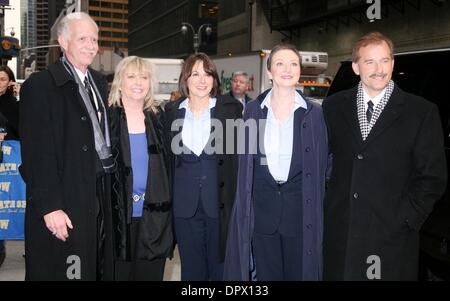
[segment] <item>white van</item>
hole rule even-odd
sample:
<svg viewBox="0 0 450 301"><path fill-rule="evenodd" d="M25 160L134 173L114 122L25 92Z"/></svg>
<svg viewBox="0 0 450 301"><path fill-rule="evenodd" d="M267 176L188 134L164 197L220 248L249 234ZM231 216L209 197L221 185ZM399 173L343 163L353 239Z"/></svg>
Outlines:
<svg viewBox="0 0 450 301"><path fill-rule="evenodd" d="M159 102L164 102L169 100L171 92L179 90L178 89L179 78L184 60L180 59L151 58L146 58L155 65L156 68L155 72L157 79L158 84L156 88L155 95L155 100Z"/></svg>

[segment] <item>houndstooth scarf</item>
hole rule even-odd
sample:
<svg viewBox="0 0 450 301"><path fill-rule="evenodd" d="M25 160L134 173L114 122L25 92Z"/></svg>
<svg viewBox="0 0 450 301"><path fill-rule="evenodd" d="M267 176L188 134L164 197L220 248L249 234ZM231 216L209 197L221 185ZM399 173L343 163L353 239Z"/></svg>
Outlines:
<svg viewBox="0 0 450 301"><path fill-rule="evenodd" d="M364 103L364 93L363 88L361 80L358 85L357 96L357 104L358 118L361 132L363 140L367 140L366 139L387 103L393 91L394 87L394 83L391 79L386 87L386 91L380 102L377 105L374 110L370 123L367 122L366 115L366 111Z"/></svg>

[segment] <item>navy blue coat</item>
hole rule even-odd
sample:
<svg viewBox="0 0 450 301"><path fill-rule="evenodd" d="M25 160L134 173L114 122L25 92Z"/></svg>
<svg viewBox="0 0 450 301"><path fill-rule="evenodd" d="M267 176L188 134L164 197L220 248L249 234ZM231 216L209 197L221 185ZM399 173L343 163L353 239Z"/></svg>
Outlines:
<svg viewBox="0 0 450 301"><path fill-rule="evenodd" d="M328 164L327 132L322 110L319 105L306 100L307 108L302 123L301 137L303 145L309 145L311 150L303 155L303 175L302 182L303 200L309 200L313 207L314 216L303 217L303 220L309 219L318 225L317 232L303 232L303 246L314 249L314 255L303 259L303 280L322 280L322 248L323 226L323 202L325 190L325 181ZM251 240L254 228L254 224L252 192L254 155L247 153L239 156L239 166L236 198L230 221L224 269L224 280L249 280ZM244 120L252 119L257 120L263 118L263 112L260 106L268 92L268 90L247 105L244 116ZM252 149L257 137L246 137L246 144Z"/></svg>

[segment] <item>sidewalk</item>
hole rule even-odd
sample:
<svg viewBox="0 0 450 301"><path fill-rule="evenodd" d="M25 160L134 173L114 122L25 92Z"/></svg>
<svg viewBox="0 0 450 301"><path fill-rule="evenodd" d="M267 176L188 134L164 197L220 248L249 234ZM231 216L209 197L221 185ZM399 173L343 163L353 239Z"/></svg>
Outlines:
<svg viewBox="0 0 450 301"><path fill-rule="evenodd" d="M6 257L4 262L0 268L0 281L23 281L25 276L25 259L22 255L24 254L24 241L6 241Z"/></svg>
<svg viewBox="0 0 450 301"><path fill-rule="evenodd" d="M6 241L6 256L5 260L3 264L0 268L0 281L23 281L25 276L25 258L23 258L24 250L24 241ZM180 263L178 251L176 248L173 260L167 260L166 264L164 277L164 281L180 281Z"/></svg>

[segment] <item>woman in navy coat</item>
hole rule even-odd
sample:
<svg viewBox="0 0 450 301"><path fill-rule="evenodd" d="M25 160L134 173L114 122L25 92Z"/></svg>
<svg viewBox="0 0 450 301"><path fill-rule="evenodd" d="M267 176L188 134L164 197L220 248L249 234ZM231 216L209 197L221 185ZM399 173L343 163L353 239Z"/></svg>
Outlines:
<svg viewBox="0 0 450 301"><path fill-rule="evenodd" d="M223 261L228 229L228 222L235 197L237 170L237 156L234 150L227 152L229 142L236 146L236 138L231 130L227 132L226 125L228 120L233 121L242 117L242 105L230 96L219 96L219 80L215 65L206 54L199 53L190 56L185 62L180 77L180 90L184 97L166 105L166 132L170 133L167 140L170 144L171 155L175 235L180 253L181 265L181 280L223 280Z"/></svg>
<svg viewBox="0 0 450 301"><path fill-rule="evenodd" d="M245 121L256 120L259 125L257 132L246 135L247 151L240 157L236 198L230 222L230 229L226 254L224 276L225 280L249 280L252 253L256 267L257 280L320 280L322 276L323 199L325 187L325 176L328 162L327 133L322 111L320 106L307 100L295 88L300 76L300 66L301 58L297 49L290 44L280 44L273 48L268 58L268 73L273 82L273 88L263 93L255 101L248 103L244 116Z"/></svg>

